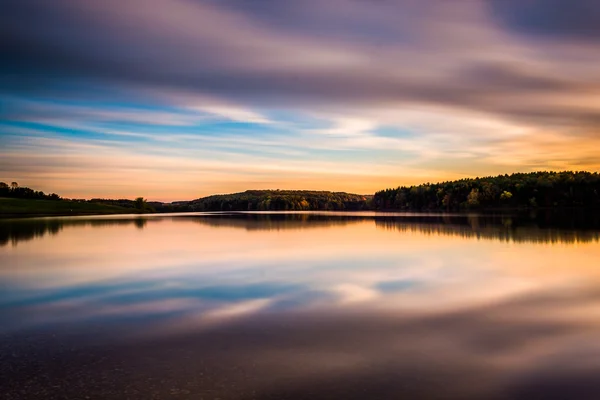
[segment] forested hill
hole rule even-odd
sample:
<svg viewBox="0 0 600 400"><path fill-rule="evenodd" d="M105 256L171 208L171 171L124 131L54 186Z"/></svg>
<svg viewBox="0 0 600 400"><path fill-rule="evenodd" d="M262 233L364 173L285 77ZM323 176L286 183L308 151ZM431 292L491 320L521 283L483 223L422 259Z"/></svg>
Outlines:
<svg viewBox="0 0 600 400"><path fill-rule="evenodd" d="M239 193L209 196L190 201L183 201L170 203L148 202L142 197L132 200L112 200L108 199L76 200L63 199L56 194L48 194L21 186L14 182L10 185L0 182L0 215L76 215L81 214L211 211L356 210L409 210L413 211L440 210L448 211L505 208L529 208L544 207L559 208L574 207L600 208L600 174L587 172L536 172L459 180L432 184L428 183L415 186L406 186L378 191L374 196L352 194L341 192L294 190L249 190Z"/></svg>
<svg viewBox="0 0 600 400"><path fill-rule="evenodd" d="M341 192L290 190L249 190L244 192L224 195L214 195L191 201L188 205L195 211L218 211L277 210L357 210L366 209L368 200L372 197Z"/></svg>
<svg viewBox="0 0 600 400"><path fill-rule="evenodd" d="M600 207L600 177L599 173L581 172L535 172L451 181L432 184L428 183L416 186L404 186L393 189L387 189L375 193L372 206L378 209L419 210L450 210L492 208L539 207Z"/></svg>

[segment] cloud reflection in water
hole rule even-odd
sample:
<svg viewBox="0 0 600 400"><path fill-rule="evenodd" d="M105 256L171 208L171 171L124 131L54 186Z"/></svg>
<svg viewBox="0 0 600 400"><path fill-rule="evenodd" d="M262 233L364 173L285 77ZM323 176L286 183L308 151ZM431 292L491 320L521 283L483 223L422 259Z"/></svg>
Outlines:
<svg viewBox="0 0 600 400"><path fill-rule="evenodd" d="M506 217L490 218L435 216L376 217L358 214L329 217L308 214L288 216L251 215L148 218L140 231L133 220L53 219L4 223L2 233L14 245L0 247L2 286L0 299L1 347L10 358L2 366L4 393L24 393L23 399L42 395L77 397L82 384L92 397L118 397L130 390L132 398L214 396L224 398L392 398L405 396L439 398L531 398L548 396L594 398L600 389L595 378L600 370L600 349L596 339L600 331L600 284L596 261L600 255L597 230L589 222L580 229L562 224L544 225L534 218L506 223Z"/></svg>

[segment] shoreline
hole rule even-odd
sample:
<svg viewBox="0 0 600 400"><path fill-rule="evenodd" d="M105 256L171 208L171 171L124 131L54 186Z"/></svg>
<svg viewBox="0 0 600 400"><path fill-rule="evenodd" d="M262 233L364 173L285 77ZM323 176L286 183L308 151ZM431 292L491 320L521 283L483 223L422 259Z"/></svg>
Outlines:
<svg viewBox="0 0 600 400"><path fill-rule="evenodd" d="M92 211L25 212L5 213L0 207L0 220L57 217L112 216L123 216L127 215L138 216L155 216L179 214L196 214L217 215L221 214L254 215L290 215L307 213L348 214L371 213L384 215L388 213L409 214L416 216L426 216L430 215L443 216L460 216L479 215L483 216L531 214L544 213L567 213L590 213L595 214L600 212L600 208L580 207L539 207L535 208L496 208L461 210L439 210L435 209L421 210L379 209L349 210L275 210L261 211L249 210L197 211L163 212L140 212L134 209L123 209L116 212L104 210Z"/></svg>

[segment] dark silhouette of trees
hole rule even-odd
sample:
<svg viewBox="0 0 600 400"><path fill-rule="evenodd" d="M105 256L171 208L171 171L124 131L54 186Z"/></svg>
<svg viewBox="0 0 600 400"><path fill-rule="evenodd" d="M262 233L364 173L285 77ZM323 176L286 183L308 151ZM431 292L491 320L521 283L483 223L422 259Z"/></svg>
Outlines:
<svg viewBox="0 0 600 400"><path fill-rule="evenodd" d="M357 210L368 209L368 201L370 196L365 196L340 192L316 191L274 190L249 190L245 192L225 195L215 195L202 198L190 202L187 206L192 211L279 211L326 210Z"/></svg>
<svg viewBox="0 0 600 400"><path fill-rule="evenodd" d="M134 207L138 210L144 212L155 212L155 210L148 204L147 200L142 197L137 197L134 201Z"/></svg>
<svg viewBox="0 0 600 400"><path fill-rule="evenodd" d="M134 212L155 213L156 209L155 205L161 203L150 203L142 197L138 197L134 200L124 199L108 199L94 198L86 201L88 202L101 204L121 207L130 209Z"/></svg>
<svg viewBox="0 0 600 400"><path fill-rule="evenodd" d="M27 187L21 187L17 182L13 182L9 185L4 182L0 182L0 197L16 198L29 199L52 200L61 200L61 197L55 193L50 194L46 194L41 191L36 191Z"/></svg>
<svg viewBox="0 0 600 400"><path fill-rule="evenodd" d="M538 207L600 207L600 174L580 171L550 172L541 172L508 174L490 177L467 179L431 184L427 183L422 185L383 190L374 194L373 205L376 209L424 210L455 210L468 209Z"/></svg>
<svg viewBox="0 0 600 400"><path fill-rule="evenodd" d="M37 200L61 200L77 203L94 203L129 208L134 212L152 213L156 211L152 204L148 203L142 196L134 200L130 200L122 199L118 200L104 199L93 199L89 200L79 199L63 199L57 193L46 194L41 191L36 191L27 187L19 186L17 182L12 182L10 186L4 182L0 182L0 197L11 198Z"/></svg>
<svg viewBox="0 0 600 400"><path fill-rule="evenodd" d="M141 196L134 200L122 199L109 199L71 200L77 202L89 202L117 206L130 209L134 212L236 211L291 211L314 210L364 210L368 209L391 210L467 210L505 208L535 208L600 207L600 174L580 171L550 172L541 172L508 174L496 176L417 185L386 189L378 192L372 197L341 192L289 190L250 190L239 193L209 196L190 201L182 201L170 203L149 202ZM0 181L0 197L30 199L63 200L55 193L50 194L19 186L16 181L9 185Z"/></svg>
<svg viewBox="0 0 600 400"><path fill-rule="evenodd" d="M137 197L134 202L135 208L139 210L143 210L146 204L146 200L142 197Z"/></svg>

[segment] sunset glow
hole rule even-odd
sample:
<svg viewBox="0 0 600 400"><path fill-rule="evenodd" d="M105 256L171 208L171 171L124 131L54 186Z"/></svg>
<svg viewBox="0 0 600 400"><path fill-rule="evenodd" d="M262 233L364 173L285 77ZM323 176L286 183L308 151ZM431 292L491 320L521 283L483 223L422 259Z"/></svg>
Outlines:
<svg viewBox="0 0 600 400"><path fill-rule="evenodd" d="M21 0L0 2L3 61L0 66L0 181L13 182L72 198L132 198L139 196L161 201L187 200L211 194L257 189L315 189L370 194L385 187L488 175L543 170L600 170L598 118L600 111L599 9L594 1L524 1L520 0L426 1L401 0L378 2L344 0L279 2L160 0L48 1Z"/></svg>

